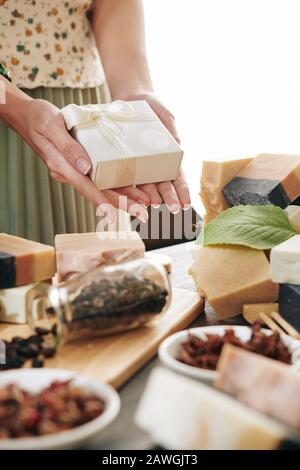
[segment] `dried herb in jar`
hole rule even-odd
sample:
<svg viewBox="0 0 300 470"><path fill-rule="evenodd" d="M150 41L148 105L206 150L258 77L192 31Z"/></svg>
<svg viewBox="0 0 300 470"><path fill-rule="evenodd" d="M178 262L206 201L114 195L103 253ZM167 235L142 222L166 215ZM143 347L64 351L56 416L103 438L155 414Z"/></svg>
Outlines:
<svg viewBox="0 0 300 470"><path fill-rule="evenodd" d="M86 285L69 300L69 307L71 311L71 319L66 310L63 306L63 322L67 327L69 334L77 333L81 337L86 333L103 333L120 331L137 327L145 323L155 315L160 313L164 308L167 302L168 293L166 289L151 279L129 275L117 280L102 279Z"/></svg>

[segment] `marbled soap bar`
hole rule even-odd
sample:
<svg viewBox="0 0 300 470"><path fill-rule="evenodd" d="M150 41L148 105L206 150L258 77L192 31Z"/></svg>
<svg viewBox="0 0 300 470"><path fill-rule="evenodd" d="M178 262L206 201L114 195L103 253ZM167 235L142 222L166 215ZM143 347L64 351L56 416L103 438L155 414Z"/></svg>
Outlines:
<svg viewBox="0 0 300 470"><path fill-rule="evenodd" d="M294 328L300 332L300 285L286 284L280 284L279 289L279 311L282 317L290 323Z"/></svg>
<svg viewBox="0 0 300 470"><path fill-rule="evenodd" d="M223 211L230 207L230 205L222 193L222 188L251 161L251 158L244 158L228 161L219 162L217 161L203 161L200 185L200 196L206 210L205 223L209 222L215 218Z"/></svg>
<svg viewBox="0 0 300 470"><path fill-rule="evenodd" d="M290 366L231 345L226 345L223 350L218 365L218 377L215 383L215 387L236 398L248 406L285 424L300 432L300 409L299 405L300 387L300 375L298 371L292 369Z"/></svg>
<svg viewBox="0 0 300 470"><path fill-rule="evenodd" d="M288 155L260 154L249 163L223 188L223 193L227 200L232 205L258 205L273 204L285 208L300 195L300 155Z"/></svg>
<svg viewBox="0 0 300 470"><path fill-rule="evenodd" d="M278 286L270 280L270 265L263 251L257 250L245 247L229 245L227 246L219 246L197 247L193 249L192 254L194 260L189 272L193 277L200 293L205 296L210 304L215 310L221 319L225 319L242 313L243 305L247 303L274 302L278 297Z"/></svg>
<svg viewBox="0 0 300 470"><path fill-rule="evenodd" d="M55 240L57 268L57 278L58 282L66 281L75 275L89 271L103 264L112 264L120 262L124 262L143 257L145 252L145 246L138 233L134 231L122 232L111 232L107 232L68 234L56 235Z"/></svg>
<svg viewBox="0 0 300 470"><path fill-rule="evenodd" d="M15 287L50 279L55 274L55 255L53 247L7 234L1 232L0 237L0 289Z"/></svg>

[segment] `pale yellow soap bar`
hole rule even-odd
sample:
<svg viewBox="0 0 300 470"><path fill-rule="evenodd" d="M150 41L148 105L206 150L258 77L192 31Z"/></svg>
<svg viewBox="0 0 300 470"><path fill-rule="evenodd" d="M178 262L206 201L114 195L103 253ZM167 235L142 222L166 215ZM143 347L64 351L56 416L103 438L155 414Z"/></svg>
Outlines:
<svg viewBox="0 0 300 470"><path fill-rule="evenodd" d="M273 312L278 312L278 303L261 303L257 304L247 304L243 305L243 316L248 323L252 324L256 322L257 321L263 322L259 315L262 313L266 314L270 314Z"/></svg>
<svg viewBox="0 0 300 470"><path fill-rule="evenodd" d="M145 246L138 233L133 231L127 232L109 232L69 234L56 235L55 240L57 268L57 281L61 282L71 278L75 275L89 271L101 265L128 261L143 257L145 252Z"/></svg>
<svg viewBox="0 0 300 470"><path fill-rule="evenodd" d="M222 193L222 190L227 183L232 180L234 176L242 170L253 158L246 158L234 160L221 162L213 161L203 161L201 180L200 183L200 196L206 210L205 223L209 222L226 209L231 207Z"/></svg>
<svg viewBox="0 0 300 470"><path fill-rule="evenodd" d="M225 319L242 313L244 303L275 302L278 297L278 285L272 282L270 278L270 265L263 251L234 245L230 246L197 247L193 249L192 254L194 260L189 272L192 275L200 293L205 296L210 304L215 310L221 319Z"/></svg>
<svg viewBox="0 0 300 470"><path fill-rule="evenodd" d="M300 408L299 404L300 388L300 375L298 371L293 369L288 365L230 345L226 345L222 352L218 367L218 377L215 384L217 388L234 397L248 406L281 422L300 431Z"/></svg>
<svg viewBox="0 0 300 470"><path fill-rule="evenodd" d="M282 426L245 406L225 394L219 392L201 383L173 373L166 369L156 368L151 374L136 412L135 421L140 428L151 436L153 442L167 449L218 450L258 450L277 449L284 438L286 433Z"/></svg>

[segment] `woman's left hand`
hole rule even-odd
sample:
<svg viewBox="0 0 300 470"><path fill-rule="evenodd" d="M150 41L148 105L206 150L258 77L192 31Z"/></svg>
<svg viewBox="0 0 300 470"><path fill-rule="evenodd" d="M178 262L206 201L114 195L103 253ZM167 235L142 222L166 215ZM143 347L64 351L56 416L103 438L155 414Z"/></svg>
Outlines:
<svg viewBox="0 0 300 470"><path fill-rule="evenodd" d="M176 180L153 184L148 184L140 185L137 187L149 197L151 205L155 207L163 203L167 206L172 213L177 213L182 209L187 210L191 204L189 189L182 170L181 168L179 175ZM114 97L114 99L122 99L126 101L143 100L147 101L162 122L177 141L179 144L180 142L175 123L175 119L173 115L153 93L146 93L144 94L132 94L118 97Z"/></svg>

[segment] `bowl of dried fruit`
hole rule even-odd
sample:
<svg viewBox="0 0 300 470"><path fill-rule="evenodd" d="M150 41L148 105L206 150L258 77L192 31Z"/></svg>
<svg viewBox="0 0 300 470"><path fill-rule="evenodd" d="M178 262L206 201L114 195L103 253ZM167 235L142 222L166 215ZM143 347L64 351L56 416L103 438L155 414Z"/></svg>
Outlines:
<svg viewBox="0 0 300 470"><path fill-rule="evenodd" d="M120 410L120 400L116 391L109 385L94 381L80 374L65 370L47 369L25 369L1 372L0 377L0 450L9 450L68 449L81 447L87 440L97 437L114 420Z"/></svg>
<svg viewBox="0 0 300 470"><path fill-rule="evenodd" d="M251 327L245 326L226 326L220 325L194 328L176 333L163 341L159 349L159 356L162 363L169 368L176 372L207 382L213 382L217 376L217 364L222 351L223 346L228 343L285 363L290 365L295 368L300 369L300 341L294 339L286 335L280 336L270 330L262 328L258 322Z"/></svg>

